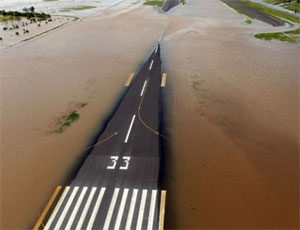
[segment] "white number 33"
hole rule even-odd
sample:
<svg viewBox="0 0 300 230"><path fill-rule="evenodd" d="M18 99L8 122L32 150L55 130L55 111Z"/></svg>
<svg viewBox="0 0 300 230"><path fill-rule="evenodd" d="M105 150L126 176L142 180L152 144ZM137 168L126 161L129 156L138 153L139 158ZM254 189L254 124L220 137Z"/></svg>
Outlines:
<svg viewBox="0 0 300 230"><path fill-rule="evenodd" d="M127 170L129 165L130 157L126 156L125 156L122 158L124 162L124 164L118 168L121 170ZM107 166L107 169L115 169L117 164L117 162L119 158L118 156L111 156L112 165Z"/></svg>

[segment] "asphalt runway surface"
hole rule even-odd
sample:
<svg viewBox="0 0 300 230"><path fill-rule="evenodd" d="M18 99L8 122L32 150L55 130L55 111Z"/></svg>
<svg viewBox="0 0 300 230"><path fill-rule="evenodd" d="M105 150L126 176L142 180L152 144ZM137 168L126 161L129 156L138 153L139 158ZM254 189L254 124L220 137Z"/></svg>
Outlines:
<svg viewBox="0 0 300 230"><path fill-rule="evenodd" d="M158 45L140 71L131 82L128 89L105 129L98 139L93 149L86 159L72 183L65 188L44 229L158 229L160 196L160 191L158 186L160 165L160 137L158 133L160 120L160 94L162 78L161 73L160 47Z"/></svg>
<svg viewBox="0 0 300 230"><path fill-rule="evenodd" d="M256 19L269 24L273 26L280 26L284 25L284 22L281 20L271 16L265 13L259 11L255 9L245 5L237 1L233 0L223 0L223 1L236 8L240 10L250 16Z"/></svg>
<svg viewBox="0 0 300 230"><path fill-rule="evenodd" d="M164 1L164 2L161 8L161 9L166 12L172 8L178 5L179 5L181 0L168 0Z"/></svg>

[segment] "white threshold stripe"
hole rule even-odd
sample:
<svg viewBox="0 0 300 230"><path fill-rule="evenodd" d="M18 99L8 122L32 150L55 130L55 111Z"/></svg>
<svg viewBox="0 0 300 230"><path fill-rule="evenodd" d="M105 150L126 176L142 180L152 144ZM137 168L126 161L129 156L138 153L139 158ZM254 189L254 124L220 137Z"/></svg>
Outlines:
<svg viewBox="0 0 300 230"><path fill-rule="evenodd" d="M44 229L47 230L49 230L49 228L51 225L61 205L64 199L70 188L71 187L67 186L64 191L62 195L51 216L47 222L47 223Z"/></svg>
<svg viewBox="0 0 300 230"><path fill-rule="evenodd" d="M115 205L117 200L118 194L120 189L119 188L115 188L112 199L110 205L106 218L104 225L103 230L108 230L109 228L109 227L111 220Z"/></svg>
<svg viewBox="0 0 300 230"><path fill-rule="evenodd" d="M151 70L153 65L154 60L152 60L150 66L149 70Z"/></svg>
<svg viewBox="0 0 300 230"><path fill-rule="evenodd" d="M70 230L72 226L72 224L74 220L80 206L85 195L88 188L89 187L84 187L82 191L74 208L71 215L65 228L66 230Z"/></svg>
<svg viewBox="0 0 300 230"><path fill-rule="evenodd" d="M114 228L115 230L119 230L120 229L120 225L122 220L124 210L127 198L129 189L124 189L124 190L120 206L117 216L117 217Z"/></svg>
<svg viewBox="0 0 300 230"><path fill-rule="evenodd" d="M154 229L153 228L154 217L155 211L156 198L157 194L157 190L152 190L151 200L150 207L149 216L147 229L150 230Z"/></svg>
<svg viewBox="0 0 300 230"><path fill-rule="evenodd" d="M147 84L147 79L144 83L140 96L143 96L145 88Z"/></svg>
<svg viewBox="0 0 300 230"><path fill-rule="evenodd" d="M157 47L155 51L155 53L157 53L158 47Z"/></svg>
<svg viewBox="0 0 300 230"><path fill-rule="evenodd" d="M126 223L126 227L125 228L126 230L130 230L131 228L132 221L135 207L138 191L138 189L135 189L134 188L133 193L131 201L128 215Z"/></svg>
<svg viewBox="0 0 300 230"><path fill-rule="evenodd" d="M137 223L137 227L135 227L139 230L142 229L143 218L144 214L145 205L147 196L147 190L145 189L143 189L141 201L140 206L138 217Z"/></svg>
<svg viewBox="0 0 300 230"><path fill-rule="evenodd" d="M70 207L79 188L77 185L73 190L61 214L59 217L59 218L54 229L54 230L58 230L60 229L63 222Z"/></svg>
<svg viewBox="0 0 300 230"><path fill-rule="evenodd" d="M128 141L129 136L134 122L136 115L133 115L133 117L131 121L131 123L128 130L126 137L124 142L127 143Z"/></svg>
<svg viewBox="0 0 300 230"><path fill-rule="evenodd" d="M76 227L76 230L81 230L86 216L90 205L97 188L95 187L93 187L90 194L89 195L88 199L83 210L80 218L78 223Z"/></svg>
<svg viewBox="0 0 300 230"><path fill-rule="evenodd" d="M106 188L104 187L105 188L101 188L100 192L95 205L89 221L86 229L88 230L92 230L93 225L96 218L96 216L100 207Z"/></svg>

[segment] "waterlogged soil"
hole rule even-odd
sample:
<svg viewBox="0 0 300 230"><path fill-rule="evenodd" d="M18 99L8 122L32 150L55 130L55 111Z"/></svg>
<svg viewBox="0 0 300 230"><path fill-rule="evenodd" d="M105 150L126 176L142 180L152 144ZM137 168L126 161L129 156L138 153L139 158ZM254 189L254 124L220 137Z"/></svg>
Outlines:
<svg viewBox="0 0 300 230"><path fill-rule="evenodd" d="M123 91L123 85L130 73L135 72L161 36L163 71L168 74L167 86L164 90L164 111L166 119L169 150L166 154L164 184L167 194L166 229L295 229L299 228L299 69L299 54L297 45L278 42L267 42L253 38L254 33L273 31L271 27L255 20L249 25L243 23L246 19L218 0L189 0L185 5L174 8L165 16L151 7L133 3L109 9L102 13L93 15L17 47L13 47L1 55L1 229L27 229L32 227L57 185L65 185L75 169L82 154ZM60 134L52 132L57 128L57 120L81 103L87 104L78 110L80 118Z"/></svg>
<svg viewBox="0 0 300 230"><path fill-rule="evenodd" d="M185 6L172 11L162 44L164 71L168 73L168 86L165 101L167 108L168 132L172 136L171 149L167 156L167 208L166 227L173 229L299 229L299 53L297 45L256 40L252 35L256 32L269 27L254 20L252 25L244 25L245 17L237 14L219 1L203 0L201 1L189 1Z"/></svg>

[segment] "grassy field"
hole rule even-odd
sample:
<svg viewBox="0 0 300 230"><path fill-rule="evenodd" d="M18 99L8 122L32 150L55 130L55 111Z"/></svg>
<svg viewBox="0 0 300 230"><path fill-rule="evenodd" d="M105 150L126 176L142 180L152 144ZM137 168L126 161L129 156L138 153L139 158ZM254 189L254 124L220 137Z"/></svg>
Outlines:
<svg viewBox="0 0 300 230"><path fill-rule="evenodd" d="M10 16L0 16L0 22L10 21L19 20L20 20L20 17Z"/></svg>
<svg viewBox="0 0 300 230"><path fill-rule="evenodd" d="M144 2L144 5L158 5L156 6L161 7L163 3L163 0L146 0L148 1Z"/></svg>
<svg viewBox="0 0 300 230"><path fill-rule="evenodd" d="M299 37L300 33L300 28L298 28L298 29L290 31L283 32L267 33L260 33L255 35L256 38L266 40L277 40L291 43L295 43L300 41Z"/></svg>
<svg viewBox="0 0 300 230"><path fill-rule="evenodd" d="M64 12L68 12L74 10L84 10L96 8L96 6L91 6L83 5L81 6L72 7L68 8L64 8L61 10L59 11Z"/></svg>
<svg viewBox="0 0 300 230"><path fill-rule="evenodd" d="M264 2L275 5L281 4L282 7L292 11L295 11L300 12L300 3L297 2L297 0L291 0L291 2L290 3L285 1L286 0L264 0Z"/></svg>

